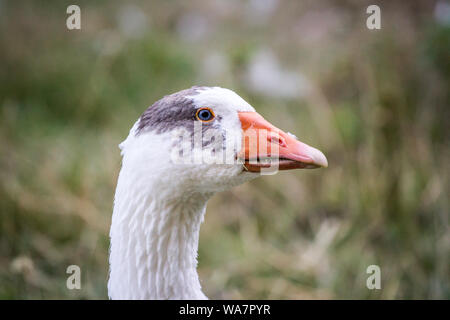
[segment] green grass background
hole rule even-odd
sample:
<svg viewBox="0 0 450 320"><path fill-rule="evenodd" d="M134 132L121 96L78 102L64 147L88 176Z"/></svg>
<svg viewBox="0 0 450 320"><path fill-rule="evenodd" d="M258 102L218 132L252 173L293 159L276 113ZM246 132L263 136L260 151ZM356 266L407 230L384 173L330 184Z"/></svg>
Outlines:
<svg viewBox="0 0 450 320"><path fill-rule="evenodd" d="M115 185L121 161L117 145L126 137L129 129L145 108L164 95L195 85L217 85L235 90L256 108L269 121L325 152L329 161L329 169L290 172L264 177L215 196L210 202L200 236L199 272L204 291L210 298L249 299L397 299L450 299L449 166L450 23L437 20L439 5L434 1L378 1L382 9L382 30L372 31L365 27L367 1L279 1L269 16L258 15L249 1L158 1L124 3L119 1L77 1L82 13L82 30L66 30L66 8L74 1L0 1L0 299L106 299L107 293L109 230ZM271 50L283 68L308 78L308 92L293 98L255 92L248 85L246 71L259 50ZM142 9L146 26L131 34L120 23L120 13ZM82 269L82 290L66 289L66 267L75 263ZM381 266L382 290L366 289L366 267L373 264ZM206 25L199 37L179 23L192 16ZM204 63L210 55L219 53L226 66L218 71Z"/></svg>

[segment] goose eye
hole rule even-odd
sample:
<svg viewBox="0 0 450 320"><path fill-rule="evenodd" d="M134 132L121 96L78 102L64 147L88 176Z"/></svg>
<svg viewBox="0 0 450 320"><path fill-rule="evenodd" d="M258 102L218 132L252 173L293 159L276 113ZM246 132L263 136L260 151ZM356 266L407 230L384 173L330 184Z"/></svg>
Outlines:
<svg viewBox="0 0 450 320"><path fill-rule="evenodd" d="M208 108L202 108L197 111L196 116L197 119L203 122L208 122L213 120L215 116L212 110Z"/></svg>

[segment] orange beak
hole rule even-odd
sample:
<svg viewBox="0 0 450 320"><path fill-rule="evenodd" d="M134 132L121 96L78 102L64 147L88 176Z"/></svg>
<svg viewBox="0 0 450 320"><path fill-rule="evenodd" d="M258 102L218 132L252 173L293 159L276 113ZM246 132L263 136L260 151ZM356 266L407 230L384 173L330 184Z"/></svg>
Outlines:
<svg viewBox="0 0 450 320"><path fill-rule="evenodd" d="M323 167L327 167L328 163L326 158L322 152L304 143L297 140L296 137L277 128L263 118L262 116L255 112L238 112L243 132L242 148L239 154L239 158L244 160L244 165L247 170L251 172L260 172L262 168L268 168L277 164L279 170L285 170L301 168L309 169Z"/></svg>

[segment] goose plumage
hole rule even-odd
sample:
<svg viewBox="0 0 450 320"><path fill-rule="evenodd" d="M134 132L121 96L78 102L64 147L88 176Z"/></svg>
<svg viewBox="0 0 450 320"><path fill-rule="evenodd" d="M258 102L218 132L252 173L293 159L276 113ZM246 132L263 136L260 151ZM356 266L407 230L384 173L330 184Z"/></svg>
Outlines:
<svg viewBox="0 0 450 320"><path fill-rule="evenodd" d="M215 193L228 189L257 177L270 169L283 170L306 168L327 167L327 161L323 153L297 140L294 136L276 128L257 113L252 106L231 90L218 87L193 87L164 97L148 108L132 127L126 140L120 144L122 163L115 194L110 236L110 243L108 294L111 299L207 299L202 290L196 269L200 226L204 218L207 201Z"/></svg>

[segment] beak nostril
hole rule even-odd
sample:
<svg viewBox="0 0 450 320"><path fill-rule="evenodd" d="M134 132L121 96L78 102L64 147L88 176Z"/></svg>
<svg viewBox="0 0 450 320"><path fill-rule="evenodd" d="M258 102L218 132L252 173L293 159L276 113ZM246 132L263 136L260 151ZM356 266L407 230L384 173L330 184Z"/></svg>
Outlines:
<svg viewBox="0 0 450 320"><path fill-rule="evenodd" d="M272 136L274 135L270 136L268 140L269 140L269 142L280 145L280 146L285 147L286 145L286 144L283 138L282 137Z"/></svg>

